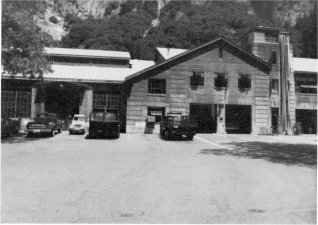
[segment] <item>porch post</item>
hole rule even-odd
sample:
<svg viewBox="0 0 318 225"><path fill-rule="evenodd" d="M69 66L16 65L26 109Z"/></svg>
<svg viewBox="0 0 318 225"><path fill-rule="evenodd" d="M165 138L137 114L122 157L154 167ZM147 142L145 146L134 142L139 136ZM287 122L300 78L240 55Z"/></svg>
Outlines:
<svg viewBox="0 0 318 225"><path fill-rule="evenodd" d="M217 109L217 134L226 134L225 121L225 104L218 104Z"/></svg>
<svg viewBox="0 0 318 225"><path fill-rule="evenodd" d="M82 92L80 97L81 99L81 103L79 107L79 110L80 114L84 114L86 118L88 118L90 113L93 108L93 90L91 89L87 89Z"/></svg>

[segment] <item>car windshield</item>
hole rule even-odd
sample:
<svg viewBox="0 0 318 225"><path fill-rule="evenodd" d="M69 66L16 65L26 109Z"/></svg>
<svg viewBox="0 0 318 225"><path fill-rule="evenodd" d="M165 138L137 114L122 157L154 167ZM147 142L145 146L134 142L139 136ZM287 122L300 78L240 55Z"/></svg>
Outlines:
<svg viewBox="0 0 318 225"><path fill-rule="evenodd" d="M34 120L35 122L40 123L46 123L50 122L55 121L55 118L53 117L35 117Z"/></svg>
<svg viewBox="0 0 318 225"><path fill-rule="evenodd" d="M98 112L92 112L91 116L91 120L94 121L103 121L104 112L102 111Z"/></svg>
<svg viewBox="0 0 318 225"><path fill-rule="evenodd" d="M76 116L72 119L75 121L85 121L85 118L83 117L78 117Z"/></svg>
<svg viewBox="0 0 318 225"><path fill-rule="evenodd" d="M115 112L107 112L105 118L105 122L113 122L117 120L117 116Z"/></svg>
<svg viewBox="0 0 318 225"><path fill-rule="evenodd" d="M112 110L105 111L96 111L92 112L91 117L90 115L90 120L92 121L109 122L114 122L118 120L117 111L113 110Z"/></svg>

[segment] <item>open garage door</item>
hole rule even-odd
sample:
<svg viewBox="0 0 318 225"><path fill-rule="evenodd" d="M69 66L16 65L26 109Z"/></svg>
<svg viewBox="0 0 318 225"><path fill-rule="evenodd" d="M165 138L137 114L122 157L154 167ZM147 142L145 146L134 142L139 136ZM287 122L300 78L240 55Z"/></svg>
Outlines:
<svg viewBox="0 0 318 225"><path fill-rule="evenodd" d="M310 110L296 109L296 122L301 122L302 124L303 131L302 132L306 134L310 134L317 133L317 110Z"/></svg>
<svg viewBox="0 0 318 225"><path fill-rule="evenodd" d="M216 105L208 104L203 104L191 103L190 106L190 116L192 116L196 118L198 123L197 132L200 133L215 133L216 131Z"/></svg>
<svg viewBox="0 0 318 225"><path fill-rule="evenodd" d="M226 105L225 108L225 120L226 132L229 133L236 133L247 134L251 133L251 106L249 105Z"/></svg>
<svg viewBox="0 0 318 225"><path fill-rule="evenodd" d="M84 91L84 87L77 85L66 83L51 83L46 85L44 93L45 97L45 111L52 113L56 113L60 119L65 119L69 117L79 113L80 100L80 92Z"/></svg>

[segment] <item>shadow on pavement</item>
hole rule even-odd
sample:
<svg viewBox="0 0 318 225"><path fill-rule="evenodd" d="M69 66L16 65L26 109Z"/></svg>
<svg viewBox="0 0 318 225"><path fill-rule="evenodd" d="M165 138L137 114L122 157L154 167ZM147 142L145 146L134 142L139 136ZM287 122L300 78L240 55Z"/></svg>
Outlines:
<svg viewBox="0 0 318 225"><path fill-rule="evenodd" d="M31 136L31 137L24 133L18 133L11 137L1 138L1 143L3 144L8 143L8 144L25 143L27 142L39 140L45 138L53 138L55 137L50 137L47 135L42 134L36 135Z"/></svg>
<svg viewBox="0 0 318 225"><path fill-rule="evenodd" d="M256 142L235 142L231 143L227 143L234 147L230 150L226 149L205 149L201 150L199 154L229 155L237 157L245 157L255 159L264 159L274 163L279 163L287 165L297 165L302 166L317 167L317 146L308 144L296 144L278 143Z"/></svg>

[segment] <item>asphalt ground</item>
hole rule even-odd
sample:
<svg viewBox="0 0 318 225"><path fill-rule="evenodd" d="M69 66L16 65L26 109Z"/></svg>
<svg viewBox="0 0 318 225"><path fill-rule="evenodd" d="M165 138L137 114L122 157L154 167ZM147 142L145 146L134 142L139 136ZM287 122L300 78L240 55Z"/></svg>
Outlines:
<svg viewBox="0 0 318 225"><path fill-rule="evenodd" d="M316 224L317 176L317 135L290 136L266 136L199 134L191 141L181 140L167 141L154 134L121 134L120 139L87 139L82 135L68 135L67 131L50 138L28 138L23 135L2 140L1 149L1 223L254 223L311 223Z"/></svg>

